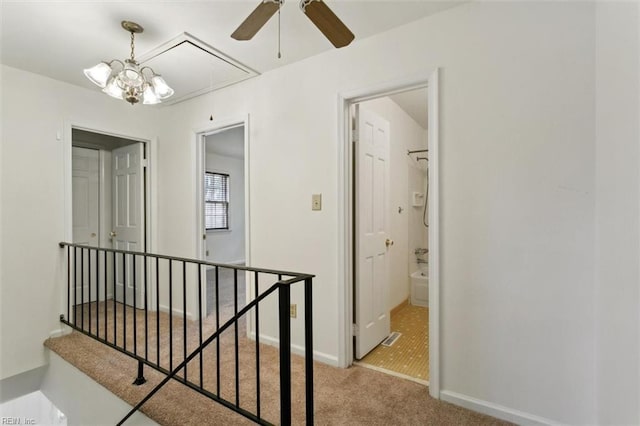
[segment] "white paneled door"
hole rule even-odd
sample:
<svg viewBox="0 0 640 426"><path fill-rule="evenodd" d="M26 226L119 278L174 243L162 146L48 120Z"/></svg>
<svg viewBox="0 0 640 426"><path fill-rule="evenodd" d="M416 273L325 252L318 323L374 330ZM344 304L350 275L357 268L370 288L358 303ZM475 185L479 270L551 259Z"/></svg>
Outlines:
<svg viewBox="0 0 640 426"><path fill-rule="evenodd" d="M74 243L95 247L99 245L99 221L100 159L99 150L76 147L72 147L72 216L73 232L72 239ZM88 269L85 265L83 269L82 278L74 277L76 289L74 293L77 303L85 303L96 300L95 293L89 298L90 292L89 287L95 288L95 281L92 282L93 276L89 276ZM89 262L89 259L83 259L90 254L83 250L77 250L77 262ZM90 260L95 261L95 253Z"/></svg>
<svg viewBox="0 0 640 426"><path fill-rule="evenodd" d="M144 193L144 148L141 142L112 150L112 211L113 229L111 233L113 248L117 249L141 252L145 251L145 217L143 197ZM140 308L144 306L144 267L142 258L117 253L116 258L116 301Z"/></svg>
<svg viewBox="0 0 640 426"><path fill-rule="evenodd" d="M356 333L355 357L360 360L390 334L390 311L388 306L389 272L389 259L388 252L393 244L389 235L389 216L390 212L389 197L389 159L390 155L389 122L373 113L356 105L355 153L357 161L355 182L356 186L355 236L356 252L356 281L355 285Z"/></svg>
<svg viewBox="0 0 640 426"><path fill-rule="evenodd" d="M94 246L98 246L99 220L99 183L100 163L98 150L76 147L72 147L72 212L73 234L73 242L79 244Z"/></svg>

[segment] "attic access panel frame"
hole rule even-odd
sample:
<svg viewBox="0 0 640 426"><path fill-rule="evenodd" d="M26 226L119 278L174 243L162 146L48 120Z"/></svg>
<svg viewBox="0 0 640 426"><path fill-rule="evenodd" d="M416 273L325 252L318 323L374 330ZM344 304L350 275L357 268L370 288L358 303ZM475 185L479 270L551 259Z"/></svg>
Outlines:
<svg viewBox="0 0 640 426"><path fill-rule="evenodd" d="M152 50L140 56L138 60L141 65L151 66L155 69L164 70L166 80L176 91L176 95L164 101L162 105L172 105L240 82L261 75L257 71L230 57L187 32L183 33ZM154 59L167 59L162 55L173 54L187 54L191 52L199 52L206 56L193 57L200 61L206 60L208 54L212 65L226 68L226 74L235 74L226 79L215 81L214 72L210 70L208 78L199 88L180 93L180 85L171 80L171 68L164 65L154 65ZM197 48L186 53L185 48Z"/></svg>

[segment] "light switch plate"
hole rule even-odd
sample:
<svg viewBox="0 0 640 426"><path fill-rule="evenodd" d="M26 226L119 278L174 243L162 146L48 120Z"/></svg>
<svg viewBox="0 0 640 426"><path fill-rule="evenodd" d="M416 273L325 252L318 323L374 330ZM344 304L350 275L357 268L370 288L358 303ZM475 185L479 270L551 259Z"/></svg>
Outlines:
<svg viewBox="0 0 640 426"><path fill-rule="evenodd" d="M323 210L322 209L322 194L312 194L312 210L317 211Z"/></svg>

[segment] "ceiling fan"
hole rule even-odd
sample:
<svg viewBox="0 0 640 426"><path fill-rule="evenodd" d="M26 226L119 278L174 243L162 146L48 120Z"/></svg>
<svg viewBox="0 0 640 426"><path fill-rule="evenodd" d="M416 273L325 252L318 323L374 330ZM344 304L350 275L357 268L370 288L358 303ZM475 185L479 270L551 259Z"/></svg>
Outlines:
<svg viewBox="0 0 640 426"><path fill-rule="evenodd" d="M355 36L346 26L331 10L322 0L300 0L300 8L304 13L336 48L344 47L351 43ZM242 23L234 32L231 37L237 40L250 40L280 8L285 0L263 0L257 7Z"/></svg>

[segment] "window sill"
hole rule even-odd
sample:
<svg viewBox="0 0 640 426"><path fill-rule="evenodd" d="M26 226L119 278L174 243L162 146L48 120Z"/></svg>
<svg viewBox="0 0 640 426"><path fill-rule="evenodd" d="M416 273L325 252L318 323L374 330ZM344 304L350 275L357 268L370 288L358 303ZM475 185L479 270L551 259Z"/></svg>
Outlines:
<svg viewBox="0 0 640 426"><path fill-rule="evenodd" d="M225 233L229 233L233 230L229 229L210 229L205 231L207 234L212 233L210 234Z"/></svg>

